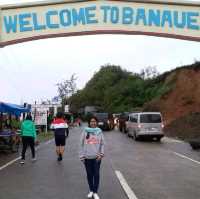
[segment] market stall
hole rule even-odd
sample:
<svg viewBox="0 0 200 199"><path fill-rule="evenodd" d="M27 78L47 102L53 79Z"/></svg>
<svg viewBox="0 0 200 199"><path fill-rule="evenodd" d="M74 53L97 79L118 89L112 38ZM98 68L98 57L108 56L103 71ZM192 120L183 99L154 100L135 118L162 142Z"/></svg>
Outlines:
<svg viewBox="0 0 200 199"><path fill-rule="evenodd" d="M22 113L26 113L30 112L30 109L24 107L19 105L8 103L0 102L0 150L5 150L18 151L20 140L20 122L19 117L20 117Z"/></svg>

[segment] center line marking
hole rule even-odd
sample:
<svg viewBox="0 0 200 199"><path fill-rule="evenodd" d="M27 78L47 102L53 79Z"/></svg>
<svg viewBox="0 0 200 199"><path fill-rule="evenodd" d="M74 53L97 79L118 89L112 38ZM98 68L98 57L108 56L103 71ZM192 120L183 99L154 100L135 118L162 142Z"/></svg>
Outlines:
<svg viewBox="0 0 200 199"><path fill-rule="evenodd" d="M174 154L185 159L187 159L191 161L200 165L200 162L192 159L188 157L178 153L174 152L173 151Z"/></svg>
<svg viewBox="0 0 200 199"><path fill-rule="evenodd" d="M138 199L132 190L129 186L127 182L124 177L120 171L116 170L115 173L120 183L126 194L129 199Z"/></svg>

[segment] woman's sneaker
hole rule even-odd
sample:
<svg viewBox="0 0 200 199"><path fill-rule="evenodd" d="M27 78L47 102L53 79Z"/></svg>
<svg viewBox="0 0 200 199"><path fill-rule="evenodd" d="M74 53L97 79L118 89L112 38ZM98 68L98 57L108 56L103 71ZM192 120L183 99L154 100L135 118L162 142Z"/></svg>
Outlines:
<svg viewBox="0 0 200 199"><path fill-rule="evenodd" d="M87 196L87 198L92 198L93 196L93 192L89 192Z"/></svg>
<svg viewBox="0 0 200 199"><path fill-rule="evenodd" d="M100 198L97 193L94 193L93 196L94 199L100 199Z"/></svg>
<svg viewBox="0 0 200 199"><path fill-rule="evenodd" d="M25 162L26 161L22 159L20 162L20 164L24 164Z"/></svg>
<svg viewBox="0 0 200 199"><path fill-rule="evenodd" d="M32 158L32 162L36 162L38 160L36 158Z"/></svg>

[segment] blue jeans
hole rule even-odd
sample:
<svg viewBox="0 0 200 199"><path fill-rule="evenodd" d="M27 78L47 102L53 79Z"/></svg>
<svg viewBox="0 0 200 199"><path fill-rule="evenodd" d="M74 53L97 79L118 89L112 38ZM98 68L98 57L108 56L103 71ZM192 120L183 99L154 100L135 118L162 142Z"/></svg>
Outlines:
<svg viewBox="0 0 200 199"><path fill-rule="evenodd" d="M100 169L101 161L99 161L95 159L85 159L85 165L87 176L88 183L90 191L95 192L93 193L97 193L98 192L100 177Z"/></svg>

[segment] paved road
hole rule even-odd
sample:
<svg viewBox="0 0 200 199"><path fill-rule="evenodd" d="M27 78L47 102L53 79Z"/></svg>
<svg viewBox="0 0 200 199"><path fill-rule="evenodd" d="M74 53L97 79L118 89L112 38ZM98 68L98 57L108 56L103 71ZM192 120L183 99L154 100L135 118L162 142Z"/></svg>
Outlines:
<svg viewBox="0 0 200 199"><path fill-rule="evenodd" d="M56 159L54 142L47 145L44 145L37 151L38 161L34 163L31 162L27 156L26 164L22 166L17 162L6 168L0 171L0 199L84 199L88 191L84 167L78 158L78 150L80 133L81 129L75 128L71 132L70 137L67 141L67 147L63 162L59 164ZM99 193L103 198L127 199L123 191L119 183L111 166L110 160L106 157L102 164L102 168L101 189Z"/></svg>
<svg viewBox="0 0 200 199"><path fill-rule="evenodd" d="M200 165L189 160L176 155L174 151L188 156L192 154L192 157L196 160L200 159L200 152L192 152L188 144L181 142L177 142L170 139L164 139L161 143L151 142L136 142L124 135L117 132L114 137L111 133L107 135L107 141L115 143L115 144L109 146L109 154L111 155L114 168L121 171L124 175L128 183L136 195L138 199L193 199L200 198Z"/></svg>
<svg viewBox="0 0 200 199"><path fill-rule="evenodd" d="M128 199L118 180L115 171L120 171L138 199L195 199L200 198L200 163L179 156L173 152L179 153L195 160L200 161L200 152L196 152L192 151L188 144L174 140L166 138L160 143L152 142L137 142L123 134L117 131L105 132L106 144L106 156L102 163L102 170L100 190L99 195L104 199ZM35 163L31 163L28 157L26 164L22 166L17 162L0 171L0 199L84 199L88 190L84 168L78 159L78 147L81 128L74 128L71 132L70 137L67 141L67 149L62 163L57 163L54 148L54 142L47 144L43 144L37 152L39 160Z"/></svg>

